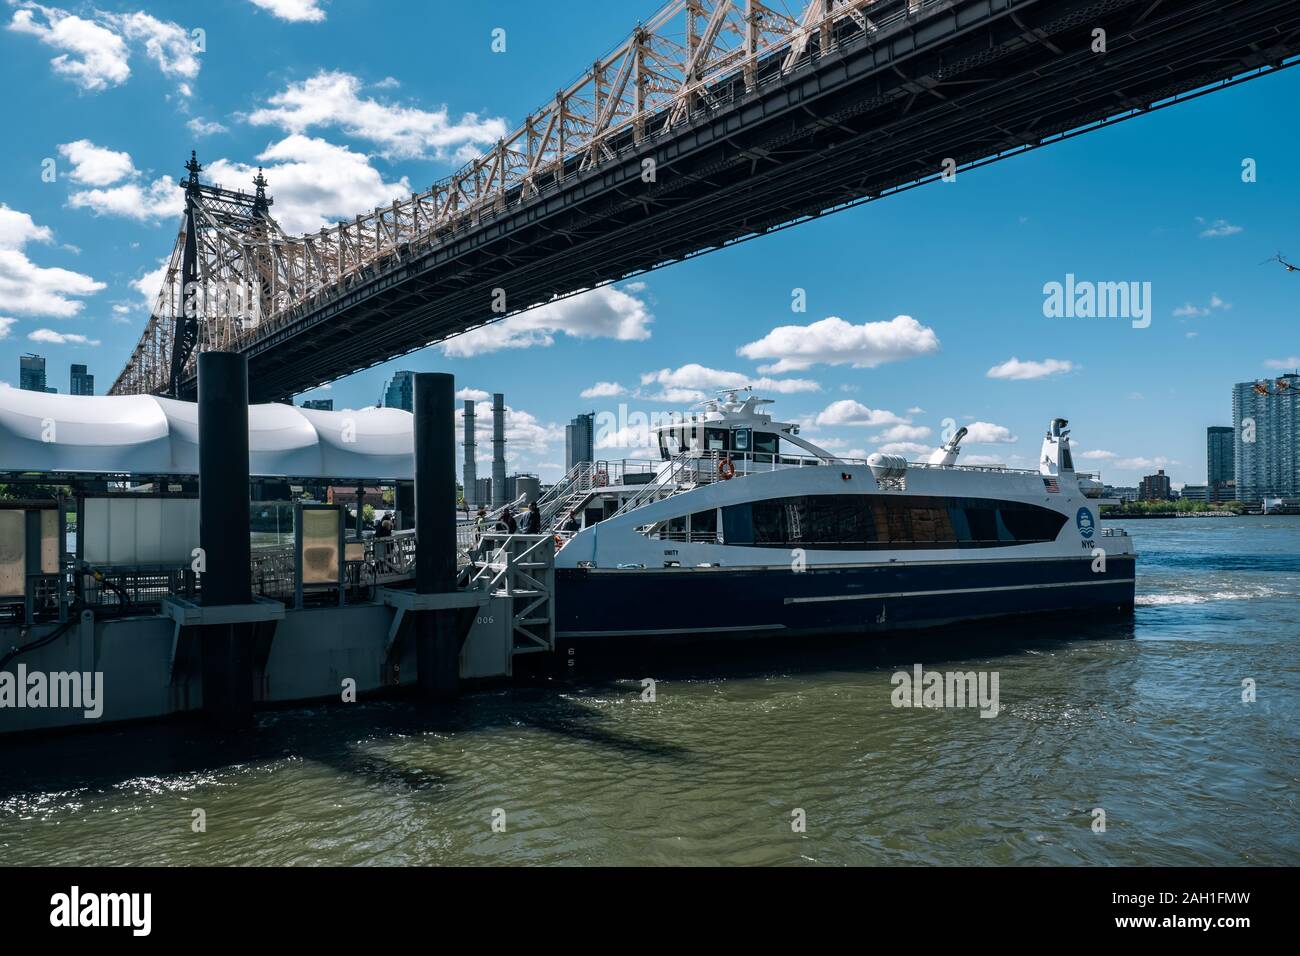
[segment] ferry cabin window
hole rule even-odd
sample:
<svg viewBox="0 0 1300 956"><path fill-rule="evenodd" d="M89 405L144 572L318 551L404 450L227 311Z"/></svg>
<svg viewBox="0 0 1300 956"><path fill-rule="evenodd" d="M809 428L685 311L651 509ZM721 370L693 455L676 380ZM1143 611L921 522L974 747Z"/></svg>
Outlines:
<svg viewBox="0 0 1300 956"><path fill-rule="evenodd" d="M1060 470L1073 470L1072 456L1069 448L1063 445L1061 449L1060 458Z"/></svg>
<svg viewBox="0 0 1300 956"><path fill-rule="evenodd" d="M723 507L722 521L725 544L770 547L802 546L835 550L979 548L1054 541L1067 517L1053 510L1026 503L973 498L908 497L845 495L820 495L771 499Z"/></svg>
<svg viewBox="0 0 1300 956"><path fill-rule="evenodd" d="M695 513L690 516L690 531L693 538L700 535L709 536L715 536L717 531L717 509L711 509Z"/></svg>
<svg viewBox="0 0 1300 956"><path fill-rule="evenodd" d="M757 460L766 461L772 460L772 456L777 456L779 449L779 440L778 435L771 433L756 433L754 437L754 452Z"/></svg>
<svg viewBox="0 0 1300 956"><path fill-rule="evenodd" d="M705 451L728 451L728 430L717 428L705 428Z"/></svg>

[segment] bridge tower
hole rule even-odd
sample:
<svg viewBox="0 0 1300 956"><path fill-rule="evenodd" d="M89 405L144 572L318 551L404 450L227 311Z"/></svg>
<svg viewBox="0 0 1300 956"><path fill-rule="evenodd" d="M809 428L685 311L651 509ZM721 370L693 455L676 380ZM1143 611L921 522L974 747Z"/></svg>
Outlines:
<svg viewBox="0 0 1300 956"><path fill-rule="evenodd" d="M199 319L193 306L198 277L198 249L196 209L200 193L199 173L203 167L197 161L196 151L192 150L190 160L184 165L189 174L188 179L180 184L186 194L184 218L184 243L182 257L182 301L185 305L175 317L169 379L165 395L180 399L180 382L188 360L197 346L199 334Z"/></svg>

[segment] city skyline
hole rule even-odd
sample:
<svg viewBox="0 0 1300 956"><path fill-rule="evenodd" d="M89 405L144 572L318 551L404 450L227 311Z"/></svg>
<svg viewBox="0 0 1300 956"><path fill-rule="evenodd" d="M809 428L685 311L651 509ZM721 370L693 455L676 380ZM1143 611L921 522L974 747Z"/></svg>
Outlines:
<svg viewBox="0 0 1300 956"><path fill-rule="evenodd" d="M750 382L776 401L775 416L800 422L809 438L846 457L891 450L915 458L938 443L948 421L972 428L962 460L1032 468L1042 431L1056 415L1072 419L1080 466L1126 487L1162 467L1177 485L1206 483L1205 428L1232 422L1231 388L1240 381L1275 377L1300 364L1294 317L1300 280L1269 259L1279 252L1300 258L1300 200L1287 179L1300 131L1282 122L1300 90L1300 74L1288 71L874 203L550 305L355 374L295 400L330 399L338 410L374 404L396 371L450 370L464 399L508 391L507 437L512 466L555 480L565 469L565 424L586 409L615 420L687 409L715 389ZM195 148L211 181L247 190L258 165L264 165L278 220L293 233L354 215L447 174L538 105L541 89L563 83L552 55L560 27L530 17L527 4L505 3L494 9L416 12L410 29L439 28L468 38L428 69L378 73L357 50L385 41L383 19L338 6L317 24L290 23L245 5L213 12L206 27L223 54L162 70L136 50L129 78L75 76L51 67L49 48L13 26L17 11L4 10L5 71L48 106L16 105L30 135L0 159L0 243L22 267L0 283L0 379L11 383L18 356L34 347L48 349L49 381L64 382L72 363L94 365L105 392L138 338L179 218L181 164ZM1049 318L1045 288L1133 282L1146 317L1085 318L1074 309ZM627 34L636 16L611 6L565 28L564 44L596 53ZM275 77L250 76L236 68L250 26L287 53ZM186 26L184 4L158 3L154 16ZM490 32L501 26L511 38L505 54L490 51ZM159 120L124 135L126 117L148 112ZM627 443L602 446L605 458L640 451ZM309 91L320 113L301 110Z"/></svg>

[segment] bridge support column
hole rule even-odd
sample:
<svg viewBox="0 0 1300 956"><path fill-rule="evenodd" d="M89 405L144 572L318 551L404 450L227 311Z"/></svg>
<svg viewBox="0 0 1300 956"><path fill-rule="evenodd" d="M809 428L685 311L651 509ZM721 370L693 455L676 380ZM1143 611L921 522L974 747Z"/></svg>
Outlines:
<svg viewBox="0 0 1300 956"><path fill-rule="evenodd" d="M208 351L198 357L199 491L200 501L201 601L204 608L253 604L250 579L250 503L247 363L243 355ZM203 708L208 717L223 725L245 725L251 722L254 689L253 626L243 622L204 625L201 630Z"/></svg>
<svg viewBox="0 0 1300 956"><path fill-rule="evenodd" d="M452 593L456 587L454 376L443 373L418 373L414 378L415 521L417 542L416 571L416 591L420 594ZM417 671L421 694L434 700L455 697L459 687L459 659L462 639L455 610L423 610L417 622Z"/></svg>

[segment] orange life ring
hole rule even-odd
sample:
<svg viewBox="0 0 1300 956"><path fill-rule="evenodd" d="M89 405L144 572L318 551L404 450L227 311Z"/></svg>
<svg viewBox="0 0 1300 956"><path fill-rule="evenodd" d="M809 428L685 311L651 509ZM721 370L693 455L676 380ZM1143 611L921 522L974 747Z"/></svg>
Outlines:
<svg viewBox="0 0 1300 956"><path fill-rule="evenodd" d="M718 470L720 477L724 480L729 480L735 476L735 467L730 458L723 458L719 461Z"/></svg>

